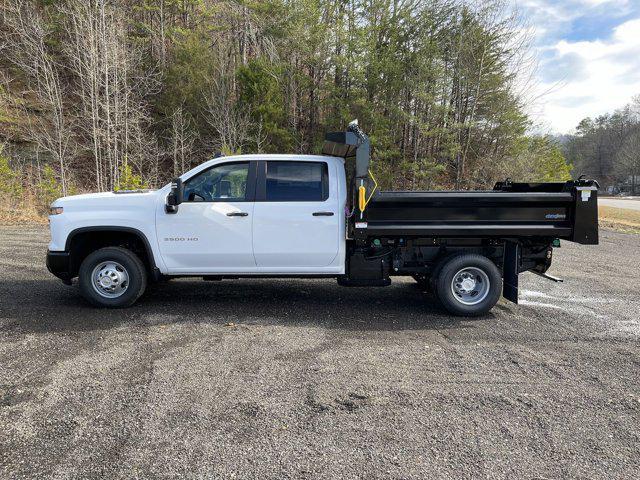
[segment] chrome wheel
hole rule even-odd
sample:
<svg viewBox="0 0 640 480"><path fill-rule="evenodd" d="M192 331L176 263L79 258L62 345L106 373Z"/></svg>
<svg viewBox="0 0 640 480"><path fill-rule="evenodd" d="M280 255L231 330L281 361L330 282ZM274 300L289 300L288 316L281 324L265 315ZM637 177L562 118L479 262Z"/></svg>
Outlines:
<svg viewBox="0 0 640 480"><path fill-rule="evenodd" d="M479 268L473 267L468 267L460 270L454 275L451 284L451 289L455 299L459 302L465 305L475 305L483 301L488 295L490 288L490 282L486 273Z"/></svg>
<svg viewBox="0 0 640 480"><path fill-rule="evenodd" d="M129 275L126 269L120 263L113 261L106 261L98 264L93 270L91 276L93 289L100 295L105 298L117 298L123 295L127 290L129 286Z"/></svg>

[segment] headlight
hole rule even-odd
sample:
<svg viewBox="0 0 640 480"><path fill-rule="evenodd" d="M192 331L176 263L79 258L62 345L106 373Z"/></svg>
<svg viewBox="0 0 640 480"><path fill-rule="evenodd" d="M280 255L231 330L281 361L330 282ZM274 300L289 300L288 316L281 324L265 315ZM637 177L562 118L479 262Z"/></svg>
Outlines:
<svg viewBox="0 0 640 480"><path fill-rule="evenodd" d="M58 215L63 213L63 207L50 207L50 215Z"/></svg>

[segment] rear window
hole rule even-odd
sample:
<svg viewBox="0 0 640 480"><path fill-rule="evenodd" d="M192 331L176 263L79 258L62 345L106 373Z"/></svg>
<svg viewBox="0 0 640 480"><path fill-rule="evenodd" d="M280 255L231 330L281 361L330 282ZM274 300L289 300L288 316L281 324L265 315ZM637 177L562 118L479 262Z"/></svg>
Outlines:
<svg viewBox="0 0 640 480"><path fill-rule="evenodd" d="M323 162L304 162L272 161L267 163L266 186L266 201L325 201L328 197L328 165Z"/></svg>

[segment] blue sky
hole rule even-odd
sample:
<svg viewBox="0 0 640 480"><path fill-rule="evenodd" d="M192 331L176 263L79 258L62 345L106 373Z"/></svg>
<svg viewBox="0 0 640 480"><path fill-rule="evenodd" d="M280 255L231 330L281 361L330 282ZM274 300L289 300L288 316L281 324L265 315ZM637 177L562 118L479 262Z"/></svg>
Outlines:
<svg viewBox="0 0 640 480"><path fill-rule="evenodd" d="M513 5L531 24L534 33L533 48L539 63L535 72L534 105L530 111L540 130L558 133L570 133L581 119L613 111L632 101L633 96L640 95L640 0L512 0Z"/></svg>

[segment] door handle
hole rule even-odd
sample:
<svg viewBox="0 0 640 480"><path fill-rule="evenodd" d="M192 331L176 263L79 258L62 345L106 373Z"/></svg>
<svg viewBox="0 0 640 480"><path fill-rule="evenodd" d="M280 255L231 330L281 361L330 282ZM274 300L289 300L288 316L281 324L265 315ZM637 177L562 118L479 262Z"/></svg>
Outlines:
<svg viewBox="0 0 640 480"><path fill-rule="evenodd" d="M232 217L245 217L249 215L248 213L244 212L230 212L225 215Z"/></svg>
<svg viewBox="0 0 640 480"><path fill-rule="evenodd" d="M316 216L333 216L334 214L334 212L322 211L320 212L315 212L311 215Z"/></svg>

